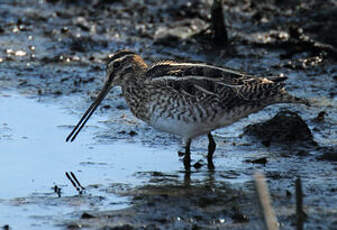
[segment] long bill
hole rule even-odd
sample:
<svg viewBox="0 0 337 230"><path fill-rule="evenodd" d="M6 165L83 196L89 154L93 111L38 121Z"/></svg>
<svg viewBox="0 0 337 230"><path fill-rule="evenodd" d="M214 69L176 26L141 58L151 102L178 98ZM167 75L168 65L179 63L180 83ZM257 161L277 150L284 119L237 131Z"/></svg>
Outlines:
<svg viewBox="0 0 337 230"><path fill-rule="evenodd" d="M86 111L83 115L70 134L67 136L66 141L67 143L70 139L70 142L73 142L81 130L94 112L98 106L108 93L112 87L111 85L111 81L109 80L107 80L102 89L95 100Z"/></svg>

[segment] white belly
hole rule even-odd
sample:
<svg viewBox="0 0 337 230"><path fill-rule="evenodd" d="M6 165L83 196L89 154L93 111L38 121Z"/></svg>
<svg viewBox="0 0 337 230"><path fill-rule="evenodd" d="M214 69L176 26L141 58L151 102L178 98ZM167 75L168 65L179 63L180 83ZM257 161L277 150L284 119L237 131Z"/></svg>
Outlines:
<svg viewBox="0 0 337 230"><path fill-rule="evenodd" d="M156 129L169 133L175 134L181 136L185 138L191 138L202 135L203 134L208 133L209 129L209 127L205 127L205 124L201 124L197 122L187 122L179 120L173 119L164 119L160 118L150 122L149 125L150 125Z"/></svg>
<svg viewBox="0 0 337 230"><path fill-rule="evenodd" d="M206 134L211 131L231 124L235 122L241 118L249 115L251 113L256 111L252 110L246 111L238 106L238 108L227 113L221 114L211 121L207 119L203 121L193 121L190 119L185 119L189 121L186 121L177 119L169 118L164 118L160 117L160 118L153 116L149 124L156 129L181 136L185 138L193 138L202 135ZM257 112L260 109L256 109Z"/></svg>

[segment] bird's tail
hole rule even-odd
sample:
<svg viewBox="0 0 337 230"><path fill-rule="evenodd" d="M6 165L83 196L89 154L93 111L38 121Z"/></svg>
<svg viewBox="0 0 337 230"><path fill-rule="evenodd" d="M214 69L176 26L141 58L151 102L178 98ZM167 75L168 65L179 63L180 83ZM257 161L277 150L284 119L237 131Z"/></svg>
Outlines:
<svg viewBox="0 0 337 230"><path fill-rule="evenodd" d="M310 106L310 104L309 100L297 97L294 96L290 94L282 87L279 91L279 93L275 95L275 97L274 99L276 103L295 103L304 104L308 106Z"/></svg>

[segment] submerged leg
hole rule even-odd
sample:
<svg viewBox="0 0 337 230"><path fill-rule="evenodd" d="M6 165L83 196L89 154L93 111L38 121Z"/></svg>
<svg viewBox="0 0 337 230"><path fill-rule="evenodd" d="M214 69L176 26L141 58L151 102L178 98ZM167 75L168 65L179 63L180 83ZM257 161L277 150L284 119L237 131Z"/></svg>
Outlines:
<svg viewBox="0 0 337 230"><path fill-rule="evenodd" d="M184 166L186 171L190 171L191 159L190 154L191 156L190 147L191 143L191 139L187 139L186 141L185 150L183 162L184 162Z"/></svg>
<svg viewBox="0 0 337 230"><path fill-rule="evenodd" d="M207 157L208 163L208 169L213 170L214 168L213 159L213 155L215 151L216 147L216 144L210 131L208 134L209 143L208 148L208 153Z"/></svg>

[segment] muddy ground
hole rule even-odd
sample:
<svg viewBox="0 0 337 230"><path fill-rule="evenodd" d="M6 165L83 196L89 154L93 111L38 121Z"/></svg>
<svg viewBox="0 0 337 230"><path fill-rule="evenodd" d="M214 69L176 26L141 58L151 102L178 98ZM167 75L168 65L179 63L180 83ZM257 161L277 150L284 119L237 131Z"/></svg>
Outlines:
<svg viewBox="0 0 337 230"><path fill-rule="evenodd" d="M255 171L261 171L266 175L275 210L281 229L295 229L295 179L301 176L304 196L305 229L337 229L337 64L337 23L337 2L332 0L284 1L225 1L224 7L229 43L227 47L217 47L212 43L210 10L212 1L193 0L189 1L130 1L108 0L103 1L33 0L14 1L2 0L0 4L0 149L2 157L0 205L0 224L5 229L244 229L263 229L263 220L257 200L252 176ZM177 152L182 143L178 137L156 131L132 116L118 88L113 89L75 143L66 145L63 141L102 86L105 74L105 61L111 53L125 48L138 52L149 63L159 60L172 59L207 62L265 76L282 73L288 76L287 88L292 94L309 99L312 105L274 105L233 125L214 132L217 145L215 156L215 171L208 171L206 166L207 138L201 137L192 143L193 164L197 163L190 176L185 174ZM80 195L62 173L73 170L86 190ZM18 186L32 180L28 186ZM25 168L31 169L27 175Z"/></svg>

